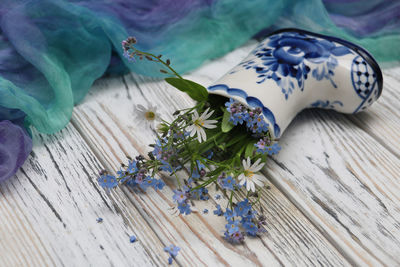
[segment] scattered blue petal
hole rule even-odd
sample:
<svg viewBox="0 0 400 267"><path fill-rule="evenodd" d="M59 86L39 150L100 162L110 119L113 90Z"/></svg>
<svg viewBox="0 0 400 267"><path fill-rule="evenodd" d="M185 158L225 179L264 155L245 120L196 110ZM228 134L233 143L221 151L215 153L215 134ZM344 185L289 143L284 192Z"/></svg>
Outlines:
<svg viewBox="0 0 400 267"><path fill-rule="evenodd" d="M171 245L164 248L164 251L169 253L171 257L175 258L178 254L180 250L180 247L176 246L172 244Z"/></svg>

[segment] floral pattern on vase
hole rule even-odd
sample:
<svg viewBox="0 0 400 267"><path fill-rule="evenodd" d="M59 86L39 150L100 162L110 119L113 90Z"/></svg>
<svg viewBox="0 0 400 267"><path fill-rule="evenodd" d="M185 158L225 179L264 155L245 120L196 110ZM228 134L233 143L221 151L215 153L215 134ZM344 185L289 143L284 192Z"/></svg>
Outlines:
<svg viewBox="0 0 400 267"><path fill-rule="evenodd" d="M318 100L314 102L309 106L312 108L317 108L332 109L336 109L337 106L343 106L343 104L342 102L337 100L336 101L324 100L326 101Z"/></svg>
<svg viewBox="0 0 400 267"><path fill-rule="evenodd" d="M258 46L240 63L210 86L208 87L209 93L216 94L236 100L251 108L261 108L263 113L265 122L269 125L271 136L280 137L294 117L302 110L308 108L316 108L331 109L344 113L354 113L362 111L379 98L382 91L383 83L382 74L378 64L370 54L363 48L345 40L331 36L327 36L296 29L283 29L270 35Z"/></svg>
<svg viewBox="0 0 400 267"><path fill-rule="evenodd" d="M336 89L337 86L333 78L334 74L334 70L338 64L337 56L338 57L353 53L349 48L331 41L297 32L284 32L272 36L258 46L252 53L261 60L261 65L259 60L250 60L240 63L246 69L253 69L258 75L259 80L256 83L262 83L267 79L273 79L280 88L287 100L289 96L297 86L302 92L304 89L304 82L310 75L317 80L328 79Z"/></svg>

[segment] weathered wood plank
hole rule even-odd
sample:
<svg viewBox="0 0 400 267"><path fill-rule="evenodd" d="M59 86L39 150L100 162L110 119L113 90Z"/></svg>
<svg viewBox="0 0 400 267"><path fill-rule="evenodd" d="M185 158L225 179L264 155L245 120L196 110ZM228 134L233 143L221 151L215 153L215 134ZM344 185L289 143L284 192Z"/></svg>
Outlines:
<svg viewBox="0 0 400 267"><path fill-rule="evenodd" d="M175 244L183 248L177 259L183 265L191 264L196 265L229 265L240 266L244 264L269 265L344 265L348 264L321 234L309 222L273 185L272 189L265 193L263 203L269 222L267 228L269 233L262 237L253 239L249 238L244 245L233 246L222 239L222 231L225 227L223 218L212 215L195 214L190 216L183 216L173 217L168 210L173 204L171 200L172 194L171 188L167 187L161 192L156 193L151 191L146 194L127 194L158 235L161 240L175 240ZM116 169L125 156L149 151L148 144L154 141L154 134L139 127L133 119L134 105L139 103L143 104L152 103L158 106L165 119L170 119L172 113L175 109L189 106L193 103L184 95L169 87L165 83L136 76L129 75L122 78L104 79L97 82L90 98L76 108L73 118L73 123L85 137L92 148L105 161L104 165ZM200 202L196 205L200 211L207 207L212 214L213 208L212 204ZM169 178L163 178L170 185Z"/></svg>
<svg viewBox="0 0 400 267"><path fill-rule="evenodd" d="M0 245L1 251L0 266L114 266L152 266L165 264L168 256L162 251L163 245L137 211L119 190L108 196L97 184L95 178L102 167L73 126L69 126L57 135L47 136L34 133L35 142L33 151L26 164L12 179L0 184ZM130 244L129 235L135 235L139 238L136 243ZM103 223L96 223L99 217L103 218Z"/></svg>
<svg viewBox="0 0 400 267"><path fill-rule="evenodd" d="M400 182L399 175L400 171L399 142L400 117L398 112L400 105L397 97L399 85L385 75L386 82L382 97L369 111L354 116L314 110L301 113L285 133L281 141L283 147L281 153L269 164L265 172L279 189L285 193L336 246L347 258L360 265L377 265L396 266L400 264Z"/></svg>
<svg viewBox="0 0 400 267"><path fill-rule="evenodd" d="M379 100L366 111L347 117L359 127L365 131L387 149L400 158L400 77L400 67L394 67L384 71L384 90Z"/></svg>

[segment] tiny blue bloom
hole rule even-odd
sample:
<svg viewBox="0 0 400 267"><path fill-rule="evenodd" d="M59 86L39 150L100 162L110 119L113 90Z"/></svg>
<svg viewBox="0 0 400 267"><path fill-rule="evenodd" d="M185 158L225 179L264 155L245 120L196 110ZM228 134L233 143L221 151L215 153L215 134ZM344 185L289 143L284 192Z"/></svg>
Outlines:
<svg viewBox="0 0 400 267"><path fill-rule="evenodd" d="M133 160L130 160L128 164L127 171L130 174L135 174L138 170L137 166L137 162Z"/></svg>
<svg viewBox="0 0 400 267"><path fill-rule="evenodd" d="M260 126L259 124L259 132L268 132L269 130L268 125L269 127L268 122L267 124L264 120L263 123L262 122Z"/></svg>
<svg viewBox="0 0 400 267"><path fill-rule="evenodd" d="M225 213L223 214L227 221L229 221L233 219L233 217L237 216L235 215L237 214L233 211L229 209L226 209Z"/></svg>
<svg viewBox="0 0 400 267"><path fill-rule="evenodd" d="M229 102L226 102L225 105L227 107L227 111L230 112L231 112L231 107L233 103L234 105L235 101L231 98L230 97Z"/></svg>
<svg viewBox="0 0 400 267"><path fill-rule="evenodd" d="M126 172L128 171L121 168L118 172L117 170L118 177L119 179L119 183L123 183L129 179L131 179L132 176L128 173Z"/></svg>
<svg viewBox="0 0 400 267"><path fill-rule="evenodd" d="M235 125L239 124L243 124L243 122L247 120L248 116L249 116L247 112L246 113L242 112L238 112L238 113L233 114L230 119L231 122Z"/></svg>
<svg viewBox="0 0 400 267"><path fill-rule="evenodd" d="M238 229L238 231L231 233L230 234L227 230L225 233L225 238L229 241L234 243L238 243L243 241L244 239L242 232L241 233Z"/></svg>
<svg viewBox="0 0 400 267"><path fill-rule="evenodd" d="M174 194L173 196L173 200L174 200L179 203L180 203L184 202L187 198L187 196L185 192L178 190L173 190Z"/></svg>
<svg viewBox="0 0 400 267"><path fill-rule="evenodd" d="M136 236L132 235L131 237L130 235L130 243L133 243L137 241L137 240Z"/></svg>
<svg viewBox="0 0 400 267"><path fill-rule="evenodd" d="M180 214L183 214L188 215L192 212L190 208L190 205L185 202L180 203L178 204L178 208L180 212Z"/></svg>
<svg viewBox="0 0 400 267"><path fill-rule="evenodd" d="M201 192L200 196L200 200L204 200L204 201L209 199L208 190L207 188L200 188L202 189Z"/></svg>
<svg viewBox="0 0 400 267"><path fill-rule="evenodd" d="M258 227L252 222L251 221L247 221L242 224L243 227L246 231L246 233L252 236L255 236L256 235L258 231Z"/></svg>
<svg viewBox="0 0 400 267"><path fill-rule="evenodd" d="M222 216L223 214L221 207L218 203L216 207L217 209L213 211L214 214L218 216Z"/></svg>
<svg viewBox="0 0 400 267"><path fill-rule="evenodd" d="M178 254L180 250L180 247L176 246L175 246L171 244L170 246L164 247L164 251L169 253L171 257L176 257Z"/></svg>
<svg viewBox="0 0 400 267"><path fill-rule="evenodd" d="M231 177L233 176L227 176L226 178L222 179L222 186L224 189L233 190L234 190L234 186L236 185L236 181Z"/></svg>
<svg viewBox="0 0 400 267"><path fill-rule="evenodd" d="M102 223L103 222L103 218L100 217L95 220L99 223Z"/></svg>
<svg viewBox="0 0 400 267"><path fill-rule="evenodd" d="M265 140L261 139L255 144L256 149L257 148L256 152L259 153L265 154L266 144Z"/></svg>
<svg viewBox="0 0 400 267"><path fill-rule="evenodd" d="M204 209L203 212L204 214L208 214L209 210L208 209Z"/></svg>
<svg viewBox="0 0 400 267"><path fill-rule="evenodd" d="M226 230L227 228L228 233L232 234L233 233L239 231L239 221L235 221L229 220L227 224L225 226Z"/></svg>
<svg viewBox="0 0 400 267"><path fill-rule="evenodd" d="M219 194L215 195L215 199L218 200L222 199L221 198L221 196L222 195Z"/></svg>
<svg viewBox="0 0 400 267"><path fill-rule="evenodd" d="M101 175L97 180L100 186L104 188L113 188L117 186L118 185L118 181L117 181L116 177L111 175L105 174L106 175Z"/></svg>
<svg viewBox="0 0 400 267"><path fill-rule="evenodd" d="M164 180L159 179L157 180L156 181L156 182L153 186L155 190L162 190L165 185L166 184L162 181Z"/></svg>
<svg viewBox="0 0 400 267"><path fill-rule="evenodd" d="M173 261L173 259L174 258L170 257L168 259L168 264L171 265Z"/></svg>
<svg viewBox="0 0 400 267"><path fill-rule="evenodd" d="M202 188L194 189L190 192L192 198L197 199L204 200L208 200L209 198L208 193L208 189L203 187Z"/></svg>
<svg viewBox="0 0 400 267"><path fill-rule="evenodd" d="M281 149L281 147L277 144L279 143L275 143L272 145L267 147L266 150L267 151L269 155L277 154Z"/></svg>
<svg viewBox="0 0 400 267"><path fill-rule="evenodd" d="M153 177L147 176L140 185L141 188L146 191L148 187L152 186L152 187L156 186L157 182L156 179L151 178Z"/></svg>
<svg viewBox="0 0 400 267"><path fill-rule="evenodd" d="M251 122L252 125L257 124L257 126L261 126L264 121L263 116L260 114L255 114L252 121Z"/></svg>
<svg viewBox="0 0 400 267"><path fill-rule="evenodd" d="M249 199L245 199L245 200L238 203L237 202L237 206L234 209L235 212L237 216L247 216L251 210L251 205L248 200Z"/></svg>

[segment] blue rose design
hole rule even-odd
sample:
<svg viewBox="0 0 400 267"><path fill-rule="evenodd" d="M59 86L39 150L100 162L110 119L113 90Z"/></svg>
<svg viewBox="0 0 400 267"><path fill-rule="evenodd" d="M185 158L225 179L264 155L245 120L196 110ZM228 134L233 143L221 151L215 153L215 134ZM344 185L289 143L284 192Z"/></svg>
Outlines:
<svg viewBox="0 0 400 267"><path fill-rule="evenodd" d="M334 43L328 40L318 39L305 34L289 32L274 35L269 38L266 43L261 44L254 53L261 61L263 65L257 65L254 60L242 63L246 69L254 68L260 79L257 83L261 83L268 79L273 79L281 88L287 99L294 89L296 80L300 90L304 90L304 80L308 79L308 75L312 70L312 75L315 79L320 80L325 78L330 80L335 87L332 77L334 74L333 70L337 65L337 60L334 56L342 56L352 52L346 47L342 46L338 46ZM317 68L311 69L308 63L313 63L319 65Z"/></svg>

